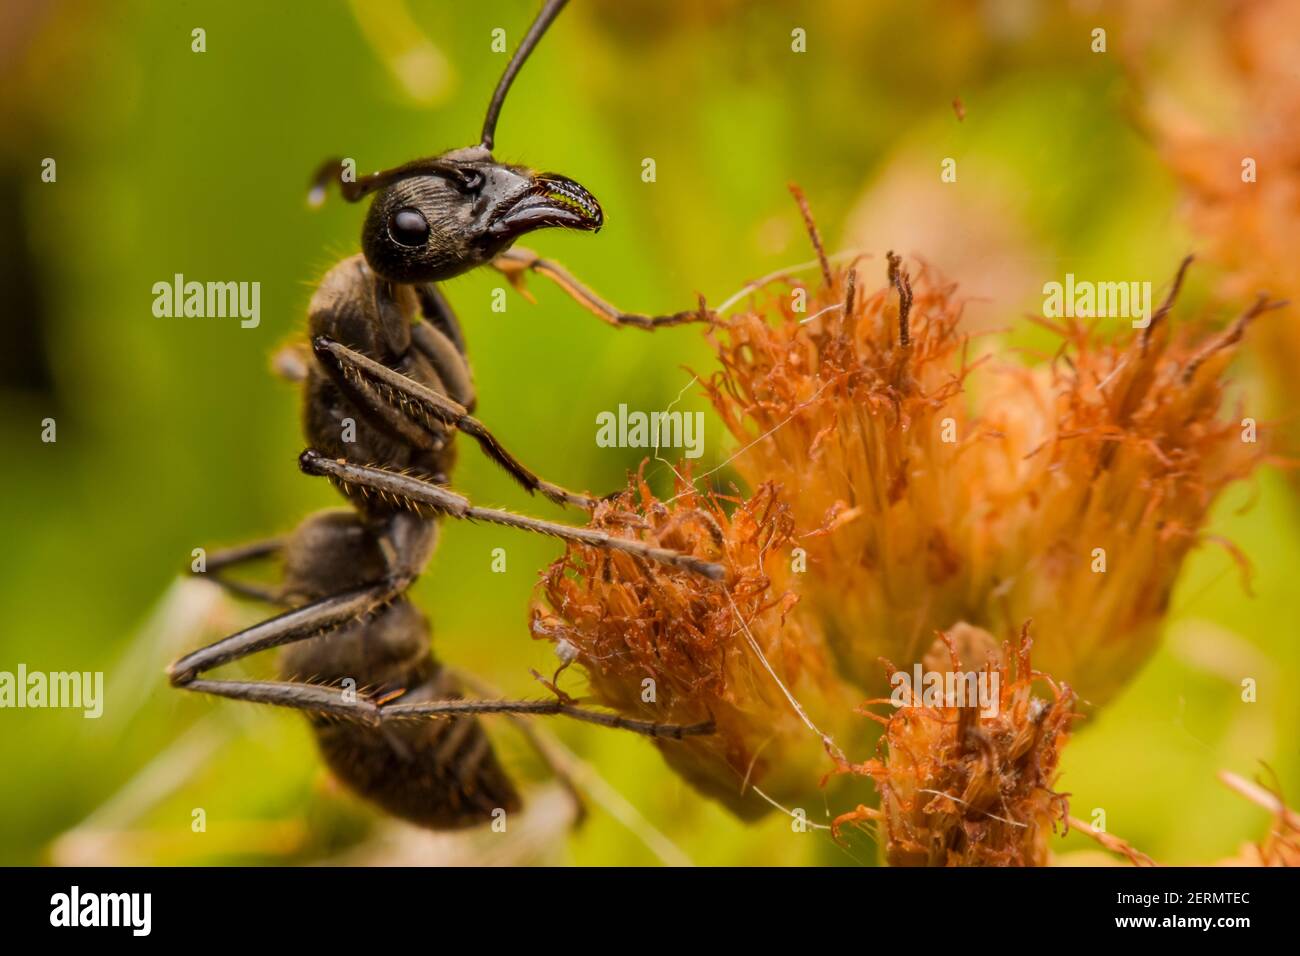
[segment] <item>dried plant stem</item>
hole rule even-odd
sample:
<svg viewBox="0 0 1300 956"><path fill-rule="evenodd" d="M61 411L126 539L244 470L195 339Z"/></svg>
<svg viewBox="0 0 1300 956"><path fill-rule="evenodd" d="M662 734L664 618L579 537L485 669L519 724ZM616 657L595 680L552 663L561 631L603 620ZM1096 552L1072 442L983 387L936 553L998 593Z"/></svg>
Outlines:
<svg viewBox="0 0 1300 956"><path fill-rule="evenodd" d="M1106 849L1124 856L1135 866L1141 866L1154 867L1158 865L1152 858L1133 847L1122 839L1097 828L1071 815L1068 820L1070 826L1079 830L1097 842Z"/></svg>

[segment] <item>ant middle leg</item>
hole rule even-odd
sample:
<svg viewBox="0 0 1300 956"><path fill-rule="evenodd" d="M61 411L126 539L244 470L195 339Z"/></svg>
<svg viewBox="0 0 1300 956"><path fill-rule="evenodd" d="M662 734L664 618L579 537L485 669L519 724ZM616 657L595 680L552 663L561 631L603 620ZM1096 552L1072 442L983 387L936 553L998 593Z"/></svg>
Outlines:
<svg viewBox="0 0 1300 956"><path fill-rule="evenodd" d="M345 490L356 488L417 514L445 515L464 520L488 522L604 549L623 551L634 556L691 571L716 581L726 577L723 565L669 549L649 545L636 539L620 537L599 529L575 527L506 511L474 505L468 498L443 486L396 471L376 466L358 465L326 457L309 448L299 458L300 468L307 474L328 477Z"/></svg>
<svg viewBox="0 0 1300 956"><path fill-rule="evenodd" d="M422 717L450 717L471 714L540 715L558 715L615 729L621 729L656 738L674 739L713 734L717 727L712 719L691 724L662 723L628 718L616 713L592 709L560 699L531 701L523 700L477 700L456 699L407 703L398 702L381 705L379 711L381 720Z"/></svg>
<svg viewBox="0 0 1300 956"><path fill-rule="evenodd" d="M217 556L226 560L248 560L273 548L283 550L290 565L296 560L312 562L310 578L315 583L303 593L301 582L286 581L285 593L302 593L308 601L182 657L171 664L167 672L173 685L191 686L201 673L265 650L317 637L378 611L401 596L417 578L436 542L436 524L406 512L396 512L378 523L362 524L348 512L320 512L304 521L287 542L265 542Z"/></svg>
<svg viewBox="0 0 1300 956"><path fill-rule="evenodd" d="M198 674L268 649L319 636L379 609L405 591L414 578L396 578L388 581L327 596L282 613L179 658L168 667L168 675L173 685L204 691L209 688L198 686Z"/></svg>
<svg viewBox="0 0 1300 956"><path fill-rule="evenodd" d="M195 570L192 565L189 573L193 576L210 580L231 594L271 604L285 604L279 589L226 577L222 572L239 565L273 556L281 552L284 546L283 538L272 538L216 551L205 556L203 570Z"/></svg>

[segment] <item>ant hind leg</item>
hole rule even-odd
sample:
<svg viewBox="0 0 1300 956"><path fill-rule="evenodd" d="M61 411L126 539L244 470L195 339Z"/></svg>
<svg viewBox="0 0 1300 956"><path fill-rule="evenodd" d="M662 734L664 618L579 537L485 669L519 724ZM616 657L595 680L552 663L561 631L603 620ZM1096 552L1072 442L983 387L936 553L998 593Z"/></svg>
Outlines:
<svg viewBox="0 0 1300 956"><path fill-rule="evenodd" d="M196 679L182 685L188 689L243 701L269 704L316 713L325 713L376 726L388 721L424 718L450 718L491 714L511 716L561 716L614 729L621 729L658 739L675 739L713 734L716 728L713 720L689 724L662 723L628 718L616 713L589 708L558 699L544 700L500 700L450 699L405 703L378 703L356 692L325 685L293 681L258 680L254 681Z"/></svg>

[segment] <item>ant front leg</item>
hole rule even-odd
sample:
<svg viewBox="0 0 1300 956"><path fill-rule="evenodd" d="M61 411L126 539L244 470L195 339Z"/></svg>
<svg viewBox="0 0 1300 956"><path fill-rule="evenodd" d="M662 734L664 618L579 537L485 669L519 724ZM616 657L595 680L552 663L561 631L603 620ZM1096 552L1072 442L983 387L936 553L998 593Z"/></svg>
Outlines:
<svg viewBox="0 0 1300 956"><path fill-rule="evenodd" d="M439 375L448 386L449 395L472 411L477 403L470 377L470 372L466 357L466 343L458 320L450 304L439 288L434 283L426 283L415 287L423 319L412 327L412 339L417 348L429 358Z"/></svg>
<svg viewBox="0 0 1300 956"><path fill-rule="evenodd" d="M705 576L713 580L722 580L727 572L723 565L630 538L624 538L594 528L580 528L495 509L476 506L466 497L437 484L386 468L360 465L328 458L309 448L299 458L300 468L307 474L328 477L345 490L358 488L383 500L394 501L410 512L432 517L445 515L464 520L488 522L604 549L621 551L643 559L655 561Z"/></svg>
<svg viewBox="0 0 1300 956"><path fill-rule="evenodd" d="M699 321L708 322L713 320L714 314L705 308L702 298L698 309L656 316L624 312L606 301L578 280L559 264L542 258L535 252L525 248L515 247L497 256L489 265L502 273L521 294L527 295L522 283L525 272L532 272L551 280L583 307L608 323L617 327L631 326L647 330Z"/></svg>
<svg viewBox="0 0 1300 956"><path fill-rule="evenodd" d="M319 336L312 343L318 360L335 374L368 409L387 420L401 420L407 433L412 429L422 429L428 434L438 434L443 427L451 427L474 439L487 456L505 469L518 483L531 492L536 491L557 504L572 504L590 510L597 503L590 496L574 493L538 477L506 450L484 424L471 415L468 408L451 398L327 337Z"/></svg>

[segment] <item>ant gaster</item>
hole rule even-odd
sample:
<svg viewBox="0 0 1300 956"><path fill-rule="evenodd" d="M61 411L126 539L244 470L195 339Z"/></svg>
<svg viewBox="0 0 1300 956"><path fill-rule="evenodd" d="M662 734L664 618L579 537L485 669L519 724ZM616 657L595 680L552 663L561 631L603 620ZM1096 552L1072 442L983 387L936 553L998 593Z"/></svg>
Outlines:
<svg viewBox="0 0 1300 956"><path fill-rule="evenodd" d="M433 554L440 516L486 521L634 554L720 580L723 566L629 538L477 506L445 486L454 461L453 434L464 431L523 487L558 503L591 508L595 500L542 480L516 460L472 414L476 403L459 323L434 283L488 264L516 280L529 270L554 280L578 301L613 324L652 328L705 317L694 312L655 317L622 313L586 289L561 268L511 245L518 236L546 226L596 231L604 221L598 201L572 179L497 162L491 155L497 118L514 77L566 0L548 0L506 68L490 103L480 144L346 182L336 161L327 162L313 182L313 201L335 177L350 202L375 193L362 234L362 253L337 264L323 279L308 308L313 359L294 377L305 380L304 431L310 447L299 458L308 474L328 476L354 508L313 514L287 537L215 553L207 558L209 576L233 592L282 606L283 613L176 660L168 669L172 683L190 690L303 710L311 722L325 760L342 782L396 816L438 829L479 824L520 801L474 714L561 715L664 739L712 733L712 720L690 725L657 724L585 707L564 696L534 701L463 699L459 680L432 656L428 623L404 595ZM279 681L208 679L204 672L263 650L287 645L279 660ZM274 555L284 562L281 586L267 587L223 576L230 567Z"/></svg>

